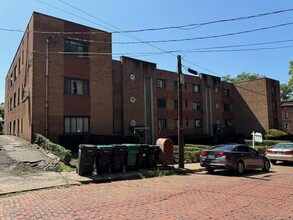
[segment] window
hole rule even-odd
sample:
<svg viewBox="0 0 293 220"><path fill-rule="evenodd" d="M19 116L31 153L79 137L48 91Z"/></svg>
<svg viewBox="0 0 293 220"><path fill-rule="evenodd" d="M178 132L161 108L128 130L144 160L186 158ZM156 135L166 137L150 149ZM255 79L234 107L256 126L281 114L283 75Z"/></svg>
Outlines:
<svg viewBox="0 0 293 220"><path fill-rule="evenodd" d="M185 121L185 127L188 128L189 126L189 120L187 118Z"/></svg>
<svg viewBox="0 0 293 220"><path fill-rule="evenodd" d="M65 85L64 88L64 92L65 94L76 95L89 95L89 81L87 80L82 80L67 78L66 77L64 81Z"/></svg>
<svg viewBox="0 0 293 220"><path fill-rule="evenodd" d="M272 94L275 95L276 93L276 88L275 87L271 87Z"/></svg>
<svg viewBox="0 0 293 220"><path fill-rule="evenodd" d="M21 104L20 103L20 88L18 88L17 101L17 105Z"/></svg>
<svg viewBox="0 0 293 220"><path fill-rule="evenodd" d="M89 117L65 117L64 120L64 133L89 133Z"/></svg>
<svg viewBox="0 0 293 220"><path fill-rule="evenodd" d="M185 108L188 108L188 101L185 101Z"/></svg>
<svg viewBox="0 0 293 220"><path fill-rule="evenodd" d="M201 128L202 126L202 120L200 119L195 119L194 122L194 128Z"/></svg>
<svg viewBox="0 0 293 220"><path fill-rule="evenodd" d="M14 93L13 100L13 108L17 107L16 106L17 101L16 97L16 93Z"/></svg>
<svg viewBox="0 0 293 220"><path fill-rule="evenodd" d="M164 99L158 99L157 102L157 107L160 108L166 108L166 100Z"/></svg>
<svg viewBox="0 0 293 220"><path fill-rule="evenodd" d="M15 81L17 77L18 73L18 69L17 64L14 66L13 77L14 82Z"/></svg>
<svg viewBox="0 0 293 220"><path fill-rule="evenodd" d="M277 104L276 103L272 103L272 106L273 110L277 110Z"/></svg>
<svg viewBox="0 0 293 220"><path fill-rule="evenodd" d="M87 56L89 51L89 45L86 43L79 42L70 40L69 39L65 39L64 42L64 50L67 54L72 55L83 56Z"/></svg>
<svg viewBox="0 0 293 220"><path fill-rule="evenodd" d="M178 127L178 119L175 119L175 129L179 128Z"/></svg>
<svg viewBox="0 0 293 220"><path fill-rule="evenodd" d="M173 81L173 88L176 92L178 89L177 81Z"/></svg>
<svg viewBox="0 0 293 220"><path fill-rule="evenodd" d="M193 92L198 93L200 92L200 85L196 84L193 84L192 89L193 87Z"/></svg>
<svg viewBox="0 0 293 220"><path fill-rule="evenodd" d="M158 125L159 129L166 129L167 127L167 120L165 119L159 119L158 121Z"/></svg>
<svg viewBox="0 0 293 220"><path fill-rule="evenodd" d="M288 119L288 115L289 116L287 111L285 111L284 114L284 118L287 119Z"/></svg>
<svg viewBox="0 0 293 220"><path fill-rule="evenodd" d="M21 62L23 66L24 63L24 50L22 50Z"/></svg>
<svg viewBox="0 0 293 220"><path fill-rule="evenodd" d="M187 83L184 83L185 90L187 90L188 86L187 88Z"/></svg>
<svg viewBox="0 0 293 220"><path fill-rule="evenodd" d="M174 109L178 109L178 100L174 100Z"/></svg>
<svg viewBox="0 0 293 220"><path fill-rule="evenodd" d="M225 122L225 126L230 127L231 127L232 123L231 125L231 120L230 119L226 119Z"/></svg>
<svg viewBox="0 0 293 220"><path fill-rule="evenodd" d="M224 111L229 112L230 110L230 104L224 104Z"/></svg>
<svg viewBox="0 0 293 220"><path fill-rule="evenodd" d="M223 91L223 95L227 97L229 97L230 96L229 91L229 89L224 89Z"/></svg>
<svg viewBox="0 0 293 220"><path fill-rule="evenodd" d="M201 108L201 102L193 102L193 109L200 110Z"/></svg>
<svg viewBox="0 0 293 220"><path fill-rule="evenodd" d="M285 130L289 130L289 124L287 123L286 122L284 128L285 126Z"/></svg>
<svg viewBox="0 0 293 220"><path fill-rule="evenodd" d="M166 81L162 79L157 79L157 88L166 88Z"/></svg>

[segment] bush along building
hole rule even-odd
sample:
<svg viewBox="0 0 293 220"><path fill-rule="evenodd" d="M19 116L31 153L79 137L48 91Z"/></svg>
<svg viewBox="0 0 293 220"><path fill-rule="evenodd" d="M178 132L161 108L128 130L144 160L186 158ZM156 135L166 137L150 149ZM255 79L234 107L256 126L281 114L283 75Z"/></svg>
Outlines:
<svg viewBox="0 0 293 220"><path fill-rule="evenodd" d="M119 60L112 60L111 33L95 29L60 19L38 13L33 14L6 77L5 110L5 134L16 135L31 142L35 133L42 134L57 143L60 136L69 135L73 137L95 135L111 135L120 136L137 135L142 143L154 143L158 137L173 137L177 135L178 109L178 95L177 73L158 69L156 64L123 56ZM244 83L234 84L222 82L220 78L204 74L197 76L185 75L183 87L183 115L184 135L191 137L202 135L217 136L222 135L241 134L248 137L253 130L264 133L271 128L279 128L281 124L279 81L266 78Z"/></svg>

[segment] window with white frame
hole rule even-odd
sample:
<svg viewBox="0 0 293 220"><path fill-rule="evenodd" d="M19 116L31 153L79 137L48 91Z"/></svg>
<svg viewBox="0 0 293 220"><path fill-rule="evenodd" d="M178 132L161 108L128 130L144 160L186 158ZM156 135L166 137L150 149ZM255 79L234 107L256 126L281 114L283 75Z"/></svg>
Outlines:
<svg viewBox="0 0 293 220"><path fill-rule="evenodd" d="M157 79L157 88L166 88L166 81L162 79Z"/></svg>
<svg viewBox="0 0 293 220"><path fill-rule="evenodd" d="M194 119L194 128L201 128L202 126L202 120L200 119Z"/></svg>
<svg viewBox="0 0 293 220"><path fill-rule="evenodd" d="M193 84L192 87L193 92L198 93L200 92L200 85L196 84Z"/></svg>
<svg viewBox="0 0 293 220"><path fill-rule="evenodd" d="M68 95L89 95L89 80L85 80L69 78L65 78L64 83L64 93Z"/></svg>
<svg viewBox="0 0 293 220"><path fill-rule="evenodd" d="M165 119L159 119L158 122L158 128L161 129L166 129L167 127L167 120Z"/></svg>
<svg viewBox="0 0 293 220"><path fill-rule="evenodd" d="M201 102L193 102L193 109L200 110L201 108Z"/></svg>

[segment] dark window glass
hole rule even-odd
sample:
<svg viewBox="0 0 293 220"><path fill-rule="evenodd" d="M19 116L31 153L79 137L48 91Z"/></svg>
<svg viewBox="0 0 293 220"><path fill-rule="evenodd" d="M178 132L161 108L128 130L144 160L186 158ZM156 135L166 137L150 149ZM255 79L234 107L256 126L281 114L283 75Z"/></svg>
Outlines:
<svg viewBox="0 0 293 220"><path fill-rule="evenodd" d="M74 41L67 39L65 39L64 44L64 51L66 54L80 56L88 56L89 48L88 44L86 43Z"/></svg>
<svg viewBox="0 0 293 220"><path fill-rule="evenodd" d="M174 109L178 109L178 100L174 100Z"/></svg>
<svg viewBox="0 0 293 220"><path fill-rule="evenodd" d="M158 99L157 102L157 107L160 108L166 108L166 100L164 99Z"/></svg>
<svg viewBox="0 0 293 220"><path fill-rule="evenodd" d="M228 111L229 113L230 109L230 104L224 104L224 111Z"/></svg>
<svg viewBox="0 0 293 220"><path fill-rule="evenodd" d="M89 131L89 117L64 117L64 133L88 133Z"/></svg>
<svg viewBox="0 0 293 220"><path fill-rule="evenodd" d="M224 89L223 91L223 95L228 97L229 95L230 97L229 90L228 89Z"/></svg>

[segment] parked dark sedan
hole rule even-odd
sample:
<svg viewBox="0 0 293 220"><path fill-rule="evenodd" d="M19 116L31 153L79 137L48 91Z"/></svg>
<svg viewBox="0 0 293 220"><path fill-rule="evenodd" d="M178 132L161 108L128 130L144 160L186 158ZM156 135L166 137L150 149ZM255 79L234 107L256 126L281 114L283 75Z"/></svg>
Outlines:
<svg viewBox="0 0 293 220"><path fill-rule="evenodd" d="M236 170L238 174L244 174L245 170L256 169L261 169L265 171L269 171L270 167L270 162L268 158L251 147L243 144L232 144L228 145L219 145L215 146L208 150L204 151L200 153L200 166L205 167L208 173L212 173L216 169L223 169Z"/></svg>

